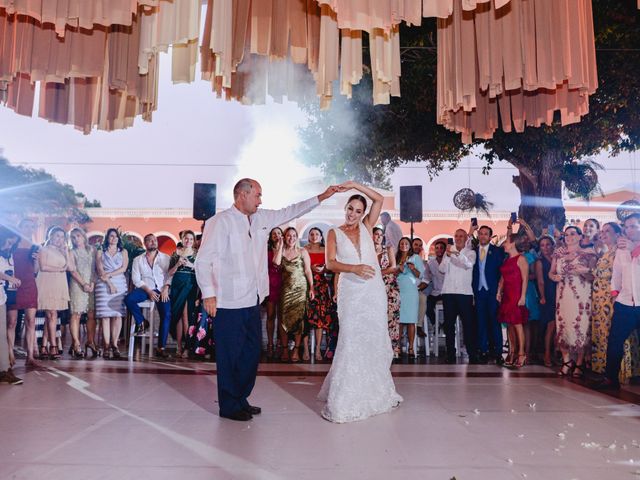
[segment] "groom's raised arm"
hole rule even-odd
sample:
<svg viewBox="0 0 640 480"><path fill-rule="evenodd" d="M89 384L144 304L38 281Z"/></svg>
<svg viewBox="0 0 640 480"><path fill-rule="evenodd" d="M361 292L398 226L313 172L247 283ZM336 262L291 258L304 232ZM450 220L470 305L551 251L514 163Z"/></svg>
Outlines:
<svg viewBox="0 0 640 480"><path fill-rule="evenodd" d="M330 186L321 194L308 199L288 206L282 209L274 210L264 209L260 210L262 219L266 225L270 228L286 223L309 212L318 206L323 201L330 197L339 190L339 186Z"/></svg>

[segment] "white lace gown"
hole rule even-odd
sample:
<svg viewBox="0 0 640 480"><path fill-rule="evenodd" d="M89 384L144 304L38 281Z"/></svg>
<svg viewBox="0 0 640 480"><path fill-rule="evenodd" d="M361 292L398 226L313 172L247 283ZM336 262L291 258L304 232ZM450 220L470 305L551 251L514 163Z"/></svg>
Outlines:
<svg viewBox="0 0 640 480"><path fill-rule="evenodd" d="M349 264L367 264L375 269L375 274L369 281L350 273L341 273L339 278L337 308L340 328L337 347L331 368L323 384L318 398L326 403L322 411L323 418L336 423L344 423L360 420L389 411L400 404L403 399L396 391L390 370L393 358L393 351L387 328L387 297L372 239L362 223L360 229L360 255L351 240L338 228L334 228L337 244L337 261Z"/></svg>

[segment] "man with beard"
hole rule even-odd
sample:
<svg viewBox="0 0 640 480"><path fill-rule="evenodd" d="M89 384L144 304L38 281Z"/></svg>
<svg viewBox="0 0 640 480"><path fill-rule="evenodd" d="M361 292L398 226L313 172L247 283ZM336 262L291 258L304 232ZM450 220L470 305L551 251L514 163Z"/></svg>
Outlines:
<svg viewBox="0 0 640 480"><path fill-rule="evenodd" d="M125 298L125 303L136 323L136 335L144 334L145 322L139 303L148 300L154 301L159 311L160 323L156 355L162 357L166 356L164 349L167 341L171 317L171 307L169 293L172 275L176 271L171 272L169 268L170 262L170 256L158 251L158 241L154 234L147 234L144 238L145 253L138 256L133 260L131 277L134 288Z"/></svg>

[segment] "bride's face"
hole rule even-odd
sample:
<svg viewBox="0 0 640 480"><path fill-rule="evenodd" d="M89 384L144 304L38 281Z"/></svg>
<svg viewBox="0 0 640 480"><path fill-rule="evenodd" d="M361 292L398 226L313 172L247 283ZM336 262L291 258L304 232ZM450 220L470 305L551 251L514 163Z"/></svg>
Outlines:
<svg viewBox="0 0 640 480"><path fill-rule="evenodd" d="M362 202L356 199L354 199L347 204L345 208L345 224L351 226L359 223L364 215L364 206Z"/></svg>

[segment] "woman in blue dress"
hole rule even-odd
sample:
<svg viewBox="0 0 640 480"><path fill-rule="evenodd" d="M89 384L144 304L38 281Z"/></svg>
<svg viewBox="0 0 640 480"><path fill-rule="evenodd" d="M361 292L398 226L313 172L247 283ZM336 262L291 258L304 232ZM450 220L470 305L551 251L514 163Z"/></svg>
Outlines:
<svg viewBox="0 0 640 480"><path fill-rule="evenodd" d="M398 271L397 280L400 292L400 338L402 339L403 331L406 327L408 338L408 354L409 358L415 358L414 345L416 328L419 306L419 295L417 287L424 270L424 264L419 255L413 253L411 247L411 240L407 237L402 237L398 244L398 249L396 255L396 263Z"/></svg>

